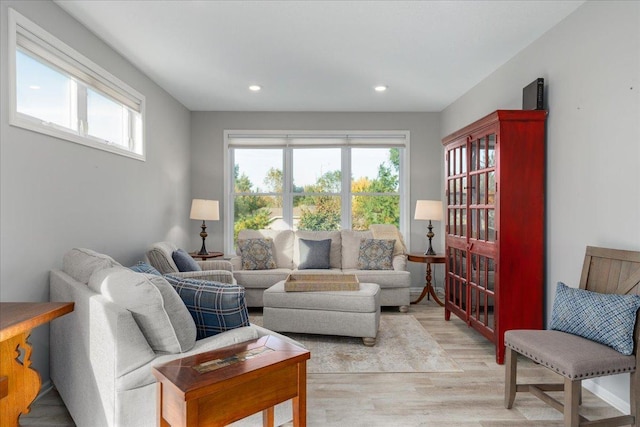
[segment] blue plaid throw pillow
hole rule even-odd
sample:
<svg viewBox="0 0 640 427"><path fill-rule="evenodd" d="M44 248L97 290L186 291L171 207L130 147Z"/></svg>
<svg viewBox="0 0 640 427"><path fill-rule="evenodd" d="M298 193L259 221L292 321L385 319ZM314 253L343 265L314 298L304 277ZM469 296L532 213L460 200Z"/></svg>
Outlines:
<svg viewBox="0 0 640 427"><path fill-rule="evenodd" d="M150 274L161 276L161 273L156 269L152 266L144 262L140 261L135 265L129 268L135 272L141 273Z"/></svg>
<svg viewBox="0 0 640 427"><path fill-rule="evenodd" d="M637 311L640 307L640 295L630 295L606 294L568 287L564 283L558 282L553 308L550 329L558 330L583 337L610 347L625 355L632 355L634 345L633 337Z"/></svg>
<svg viewBox="0 0 640 427"><path fill-rule="evenodd" d="M249 325L248 312L245 300L245 290L241 286L203 280L183 278L169 275L164 276L180 296L195 321L198 340L229 330Z"/></svg>

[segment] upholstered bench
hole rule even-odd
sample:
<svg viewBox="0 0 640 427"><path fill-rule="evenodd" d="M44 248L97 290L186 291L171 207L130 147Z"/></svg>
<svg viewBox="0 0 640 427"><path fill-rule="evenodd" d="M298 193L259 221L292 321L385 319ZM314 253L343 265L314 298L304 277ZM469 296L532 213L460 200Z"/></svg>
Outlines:
<svg viewBox="0 0 640 427"><path fill-rule="evenodd" d="M279 332L287 332L362 337L364 345L371 346L375 345L380 316L380 287L374 283L360 283L360 290L354 291L287 292L284 287L285 281L283 280L266 289L263 296L263 319L264 327Z"/></svg>

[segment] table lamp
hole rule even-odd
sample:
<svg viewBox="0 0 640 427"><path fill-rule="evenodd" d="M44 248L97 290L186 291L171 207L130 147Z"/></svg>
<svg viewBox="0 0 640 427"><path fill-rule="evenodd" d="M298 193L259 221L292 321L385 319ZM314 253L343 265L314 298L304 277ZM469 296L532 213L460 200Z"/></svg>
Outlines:
<svg viewBox="0 0 640 427"><path fill-rule="evenodd" d="M201 231L200 235L202 239L202 246L197 255L209 255L205 245L205 240L207 236L205 220L212 220L216 221L219 220L219 202L216 200L194 199L193 198L190 215L190 219L202 220Z"/></svg>
<svg viewBox="0 0 640 427"><path fill-rule="evenodd" d="M441 221L443 217L442 210L442 201L438 200L417 200L414 219L419 220L429 220L428 231L426 235L429 241L429 246L424 255L436 255L436 254L432 247L432 239L435 235L432 231L433 227L432 224L432 220L437 221Z"/></svg>

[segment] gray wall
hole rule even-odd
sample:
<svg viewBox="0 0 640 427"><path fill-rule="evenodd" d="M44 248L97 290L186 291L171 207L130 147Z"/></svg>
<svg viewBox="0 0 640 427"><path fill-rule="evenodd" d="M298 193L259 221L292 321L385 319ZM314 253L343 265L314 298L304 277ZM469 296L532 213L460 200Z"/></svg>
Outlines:
<svg viewBox="0 0 640 427"><path fill-rule="evenodd" d="M521 105L521 88L538 77L545 77L549 115L547 123L547 187L546 286L547 320L550 316L557 281L577 286L580 276L585 247L591 245L633 250L640 249L640 2L618 2L588 2L443 111L441 128L442 136L497 109L519 109ZM589 387L614 402L629 402L627 375L592 382Z"/></svg>
<svg viewBox="0 0 640 427"><path fill-rule="evenodd" d="M192 175L192 197L197 198L210 198L222 201L224 176L223 167L224 147L223 130L410 130L410 164L411 176L410 183L411 219L415 205L417 199L440 199L442 191L442 176L443 152L440 140L439 113L320 113L312 112L304 113L216 112L192 112L192 148L191 153ZM410 250L424 252L427 244L425 221L410 221ZM206 246L211 250L223 250L223 221L208 224L209 236L207 240L212 239ZM412 284L416 287L423 285L424 266L410 263L409 267L412 273ZM434 249L440 252L444 251L443 224L434 223L436 236L433 241ZM198 237L199 229L197 222L193 221L190 230L193 248L199 247L201 242ZM442 270L436 266L436 280L442 285Z"/></svg>
<svg viewBox="0 0 640 427"><path fill-rule="evenodd" d="M190 198L189 190L189 153L190 125L189 112L180 104L52 2L2 1L0 21L1 58L0 177L0 302L28 302L49 301L48 274L51 269L60 268L63 254L72 247L85 247L109 254L126 266L141 259L147 246L156 241L170 238L180 244L185 242ZM147 161L143 162L7 125L9 111L7 55L7 10L10 6L146 96L147 106L146 129ZM49 379L49 349L48 326L41 326L34 330L32 337L34 366L40 372L44 383Z"/></svg>

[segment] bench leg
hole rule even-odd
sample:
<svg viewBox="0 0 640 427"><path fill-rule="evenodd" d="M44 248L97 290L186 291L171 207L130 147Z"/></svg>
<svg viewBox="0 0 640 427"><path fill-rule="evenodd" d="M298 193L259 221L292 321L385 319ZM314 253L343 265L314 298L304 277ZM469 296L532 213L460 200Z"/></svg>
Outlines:
<svg viewBox="0 0 640 427"><path fill-rule="evenodd" d="M517 353L511 348L507 347L505 357L505 398L504 402L505 408L510 409L512 408L515 399L517 388Z"/></svg>
<svg viewBox="0 0 640 427"><path fill-rule="evenodd" d="M637 402L640 398L640 373L637 369L635 372L631 373L630 380L630 405L631 415L635 417L635 426L640 426L640 403ZM640 353L635 355L640 358Z"/></svg>
<svg viewBox="0 0 640 427"><path fill-rule="evenodd" d="M580 419L579 414L579 403L581 392L581 380L572 380L568 378L564 378L564 427L578 427Z"/></svg>

